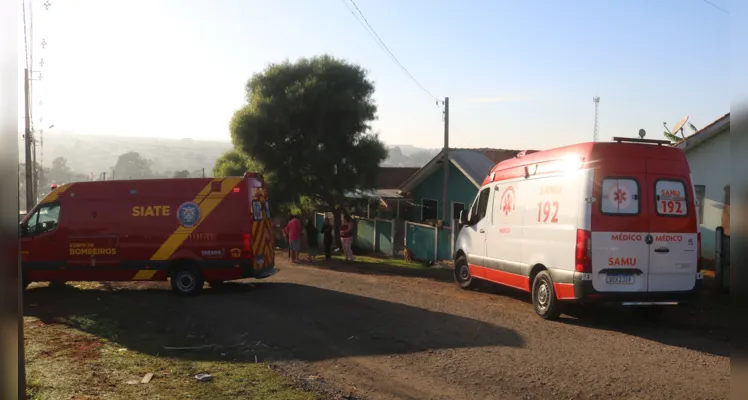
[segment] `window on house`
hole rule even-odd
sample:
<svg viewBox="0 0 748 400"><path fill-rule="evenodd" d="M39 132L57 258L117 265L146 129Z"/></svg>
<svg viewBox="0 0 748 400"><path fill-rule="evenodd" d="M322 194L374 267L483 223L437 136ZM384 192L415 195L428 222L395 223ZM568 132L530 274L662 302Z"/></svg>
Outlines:
<svg viewBox="0 0 748 400"><path fill-rule="evenodd" d="M435 220L438 218L438 201L429 199L422 199L421 204L422 213L421 216L422 221Z"/></svg>
<svg viewBox="0 0 748 400"><path fill-rule="evenodd" d="M607 178L602 181L601 193L602 201L600 201L601 212L604 214L629 215L635 215L639 213L640 204L638 183L635 179L627 178Z"/></svg>
<svg viewBox="0 0 748 400"><path fill-rule="evenodd" d="M694 185L695 190L695 194L697 205L698 215L699 221L703 221L704 215L705 188L705 185Z"/></svg>
<svg viewBox="0 0 748 400"><path fill-rule="evenodd" d="M463 203L456 202L452 203L452 219L455 220L459 220L459 216L461 211L465 210L465 204Z"/></svg>

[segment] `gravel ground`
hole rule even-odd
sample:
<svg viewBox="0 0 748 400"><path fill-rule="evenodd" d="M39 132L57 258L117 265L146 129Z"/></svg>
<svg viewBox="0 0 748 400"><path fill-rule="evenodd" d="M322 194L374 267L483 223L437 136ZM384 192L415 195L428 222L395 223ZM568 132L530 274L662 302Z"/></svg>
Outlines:
<svg viewBox="0 0 748 400"><path fill-rule="evenodd" d="M609 309L581 310L556 322L543 321L533 313L528 296L491 285L479 291L465 292L445 280L445 271L412 272L400 277L396 271L365 265L345 266L341 263L290 266L281 257L275 258L281 271L269 280L238 282L218 290L208 289L199 297L184 299L170 294L165 283L113 285L110 293L88 290L68 294L64 303L47 305L38 315L42 319L86 310L89 304L107 305L119 327L116 340L133 349L159 355L199 360L228 358L250 362L265 362L301 387L319 393L321 399L723 399L729 397L730 355L725 322L715 319L716 312L695 309L675 310L659 322L645 322L625 310ZM192 351L164 350L164 346L207 346L213 347ZM155 333L169 333L171 344L154 341ZM45 302L38 293L35 302Z"/></svg>

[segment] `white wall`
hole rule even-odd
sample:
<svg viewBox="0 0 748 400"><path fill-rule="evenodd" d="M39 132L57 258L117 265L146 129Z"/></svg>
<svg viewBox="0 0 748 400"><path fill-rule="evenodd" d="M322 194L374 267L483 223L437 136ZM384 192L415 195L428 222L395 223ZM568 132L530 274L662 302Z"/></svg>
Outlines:
<svg viewBox="0 0 748 400"><path fill-rule="evenodd" d="M729 130L704 142L686 153L689 164L694 185L705 185L705 195L703 216L700 229L702 237L702 257L710 259L714 259L715 229L721 225L722 214L724 205L724 187L730 183L730 163Z"/></svg>

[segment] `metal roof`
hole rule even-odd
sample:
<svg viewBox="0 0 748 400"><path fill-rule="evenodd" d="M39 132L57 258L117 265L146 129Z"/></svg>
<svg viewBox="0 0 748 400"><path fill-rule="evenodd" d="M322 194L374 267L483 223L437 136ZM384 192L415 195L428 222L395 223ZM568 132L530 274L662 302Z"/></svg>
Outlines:
<svg viewBox="0 0 748 400"><path fill-rule="evenodd" d="M478 188L490 171L497 163L486 155L486 151L496 149L449 149L448 153L449 161L459 170ZM408 179L400 188L404 192L409 192L415 186L421 182L442 166L442 162L444 149L415 174Z"/></svg>
<svg viewBox="0 0 748 400"><path fill-rule="evenodd" d="M719 134L729 132L730 126L730 113L726 114L695 133L678 142L675 146L687 152L695 148L699 145Z"/></svg>

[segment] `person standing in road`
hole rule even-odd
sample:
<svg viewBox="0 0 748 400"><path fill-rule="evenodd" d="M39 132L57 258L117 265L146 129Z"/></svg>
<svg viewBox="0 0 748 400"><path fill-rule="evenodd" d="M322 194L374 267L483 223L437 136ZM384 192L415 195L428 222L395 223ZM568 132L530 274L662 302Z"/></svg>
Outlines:
<svg viewBox="0 0 748 400"><path fill-rule="evenodd" d="M298 257L301 245L302 224L298 217L294 215L292 215L287 227L290 246L291 254L291 263L298 263Z"/></svg>
<svg viewBox="0 0 748 400"><path fill-rule="evenodd" d="M313 221L312 218L308 218L307 223L305 227L307 237L308 253L308 260L315 263L318 250L318 233Z"/></svg>
<svg viewBox="0 0 748 400"><path fill-rule="evenodd" d="M323 235L323 243L326 261L331 259L331 250L333 239L333 233L334 229L331 223L330 224L330 219L326 217L324 221L323 225L320 231Z"/></svg>
<svg viewBox="0 0 748 400"><path fill-rule="evenodd" d="M341 242L345 255L346 261L355 261L355 257L353 254L352 247L354 227L352 222L347 216L343 215L342 218L342 224L340 228L340 236Z"/></svg>

